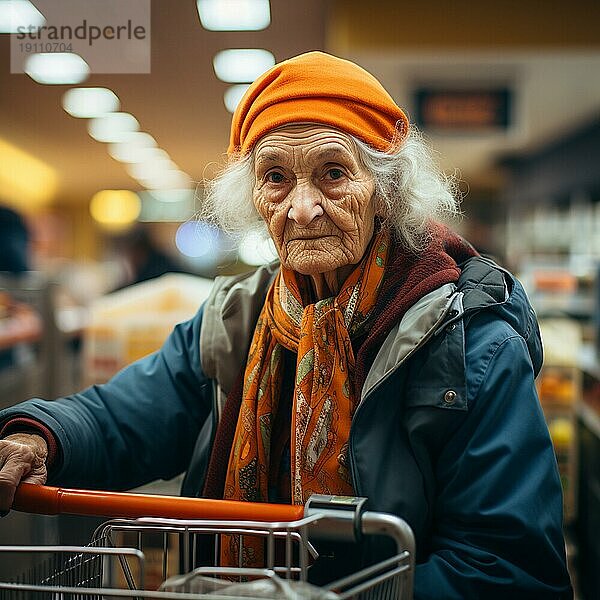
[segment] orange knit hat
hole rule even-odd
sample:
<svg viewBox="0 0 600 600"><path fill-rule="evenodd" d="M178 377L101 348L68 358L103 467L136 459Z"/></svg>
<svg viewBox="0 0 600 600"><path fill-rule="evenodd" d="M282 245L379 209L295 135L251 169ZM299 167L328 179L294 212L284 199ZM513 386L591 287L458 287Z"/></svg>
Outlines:
<svg viewBox="0 0 600 600"><path fill-rule="evenodd" d="M228 154L246 154L263 135L285 124L312 122L327 125L353 135L379 151L388 151L399 144L407 135L409 122L407 117L375 77L354 63L320 52L309 52L290 59L276 65L256 80L249 88L240 102L233 116Z"/></svg>

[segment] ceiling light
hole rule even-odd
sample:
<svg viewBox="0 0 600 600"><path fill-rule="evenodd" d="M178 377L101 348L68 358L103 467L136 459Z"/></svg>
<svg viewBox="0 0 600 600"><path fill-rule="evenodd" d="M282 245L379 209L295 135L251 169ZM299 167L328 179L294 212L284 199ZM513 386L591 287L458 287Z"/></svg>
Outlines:
<svg viewBox="0 0 600 600"><path fill-rule="evenodd" d="M192 182L190 176L184 172L176 168L154 173L146 178L137 178L140 183L149 190L155 192L159 190L190 190L192 186Z"/></svg>
<svg viewBox="0 0 600 600"><path fill-rule="evenodd" d="M78 54L67 52L59 52L57 53L43 53L33 54L26 59L24 68L24 72L37 82L43 84L57 85L64 84L77 84L82 82L87 78L90 73L89 65Z"/></svg>
<svg viewBox="0 0 600 600"><path fill-rule="evenodd" d="M163 203L173 203L188 202L193 206L195 198L194 191L188 188L186 189L158 189L156 190L152 189L147 192L157 201Z"/></svg>
<svg viewBox="0 0 600 600"><path fill-rule="evenodd" d="M183 190L192 188L192 181L189 175L179 169L172 161L168 161L168 164L159 163L155 165L145 163L139 164L130 164L127 169L128 173L142 185L147 189L152 191L163 190Z"/></svg>
<svg viewBox="0 0 600 600"><path fill-rule="evenodd" d="M127 165L126 169L130 176L141 182L157 177L171 170L178 170L177 165L173 162L165 151L157 148L154 155L148 160L141 162L134 162Z"/></svg>
<svg viewBox="0 0 600 600"><path fill-rule="evenodd" d="M96 87L88 88L76 88L68 90L63 96L62 105L65 111L74 117L81 118L92 118L102 116L110 112L116 112L119 108L119 100L114 92L106 88Z"/></svg>
<svg viewBox="0 0 600 600"><path fill-rule="evenodd" d="M141 132L131 132L124 135L121 142L109 144L108 153L116 160L127 163L133 163L142 162L149 159L155 151L164 152L157 149L155 139L147 133Z"/></svg>
<svg viewBox="0 0 600 600"><path fill-rule="evenodd" d="M234 113L236 108L249 86L249 84L238 84L229 87L224 94L224 102L227 109L230 113Z"/></svg>
<svg viewBox="0 0 600 600"><path fill-rule="evenodd" d="M5 0L0 2L0 33L19 33L19 28L24 28L25 31L30 31L30 27L37 28L42 26L45 22L45 18L35 6L28 0Z"/></svg>
<svg viewBox="0 0 600 600"><path fill-rule="evenodd" d="M174 195L167 201L163 200L163 195L171 194L171 191L162 191L158 192L151 190L149 191L143 191L138 193L142 202L142 209L138 220L148 222L182 222L187 221L192 218L195 212L195 201L194 194L189 190L182 191L178 190L173 191Z"/></svg>
<svg viewBox="0 0 600 600"><path fill-rule="evenodd" d="M139 123L131 114L122 112L114 112L89 120L88 129L90 136L98 141L105 142L120 142L125 139L128 134L139 129Z"/></svg>
<svg viewBox="0 0 600 600"><path fill-rule="evenodd" d="M146 148L140 148L137 154L137 160L131 162L142 163L153 163L157 164L163 161L170 161L169 155L162 149L155 147L148 147Z"/></svg>
<svg viewBox="0 0 600 600"><path fill-rule="evenodd" d="M263 49L228 49L218 52L213 59L213 64L216 75L221 80L228 83L248 83L253 81L276 63L272 53Z"/></svg>
<svg viewBox="0 0 600 600"><path fill-rule="evenodd" d="M90 203L90 212L95 221L104 228L113 232L121 231L127 229L139 216L141 209L141 201L137 194L128 190L104 190L95 194Z"/></svg>
<svg viewBox="0 0 600 600"><path fill-rule="evenodd" d="M154 189L163 189L174 190L191 189L192 185L191 177L186 173L180 170L171 170L165 174L161 185L158 186Z"/></svg>
<svg viewBox="0 0 600 600"><path fill-rule="evenodd" d="M197 7L202 25L205 29L216 31L228 31L261 30L269 26L270 22L270 11L269 0L197 0Z"/></svg>

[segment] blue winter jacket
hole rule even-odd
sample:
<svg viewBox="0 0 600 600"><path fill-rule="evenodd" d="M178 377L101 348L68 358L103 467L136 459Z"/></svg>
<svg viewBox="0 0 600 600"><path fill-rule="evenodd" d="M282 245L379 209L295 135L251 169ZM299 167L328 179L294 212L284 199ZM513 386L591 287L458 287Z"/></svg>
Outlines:
<svg viewBox="0 0 600 600"><path fill-rule="evenodd" d="M415 534L418 550L414 598L556 599L572 597L562 535L562 497L556 462L533 382L543 359L536 317L519 282L488 260L475 257L463 264L460 282L443 286L418 301L391 331L379 351L364 384L361 401L353 419L349 441L351 469L355 494L369 497L370 509L394 513L408 521ZM249 276L218 279L209 299L194 318L177 326L161 350L129 366L107 383L57 401L31 400L0 412L0 424L19 415L39 420L55 433L61 453L50 474L49 484L123 490L160 478L167 479L188 469L183 494L199 495L222 403L245 361L248 345L274 269L264 268Z"/></svg>

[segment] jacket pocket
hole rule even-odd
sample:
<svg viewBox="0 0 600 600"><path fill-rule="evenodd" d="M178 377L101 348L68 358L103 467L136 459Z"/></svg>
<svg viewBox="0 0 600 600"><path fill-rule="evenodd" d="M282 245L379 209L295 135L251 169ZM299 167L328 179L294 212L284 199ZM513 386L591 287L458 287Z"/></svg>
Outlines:
<svg viewBox="0 0 600 600"><path fill-rule="evenodd" d="M427 407L433 407L456 411L468 411L465 363L464 328L462 319L448 326L430 340L426 347L421 350L415 358L410 370L406 387L406 408Z"/></svg>

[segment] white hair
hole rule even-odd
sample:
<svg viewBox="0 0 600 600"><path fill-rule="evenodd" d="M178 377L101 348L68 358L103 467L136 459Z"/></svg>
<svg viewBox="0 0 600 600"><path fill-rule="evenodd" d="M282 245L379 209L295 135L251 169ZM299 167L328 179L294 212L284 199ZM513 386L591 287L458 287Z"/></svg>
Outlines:
<svg viewBox="0 0 600 600"><path fill-rule="evenodd" d="M411 127L410 133L397 151L388 153L375 150L353 136L349 136L355 143L360 160L373 176L375 184L375 199L378 203L378 214L383 217L383 223L391 228L400 242L408 249L420 251L428 241L428 223L433 220L446 220L456 217L459 213L457 186L453 178L445 175L435 163L432 151L415 128ZM206 195L198 218L207 221L234 235L242 235L252 230L267 233L265 224L255 208L253 201L253 189L255 184L254 163L254 151L234 159L211 182L206 183Z"/></svg>

